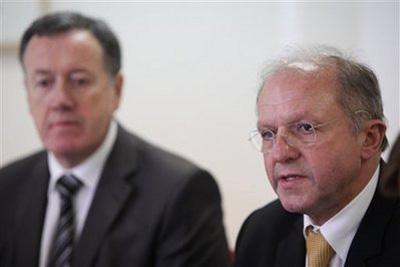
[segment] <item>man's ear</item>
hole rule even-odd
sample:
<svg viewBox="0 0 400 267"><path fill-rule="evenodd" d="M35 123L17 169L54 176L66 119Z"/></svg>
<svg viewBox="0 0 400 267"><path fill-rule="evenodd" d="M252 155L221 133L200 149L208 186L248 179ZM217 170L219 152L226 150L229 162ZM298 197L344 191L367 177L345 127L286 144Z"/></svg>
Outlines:
<svg viewBox="0 0 400 267"><path fill-rule="evenodd" d="M123 82L123 76L121 72L118 72L116 76L114 78L113 85L114 99L114 109L116 110L119 106L122 94Z"/></svg>
<svg viewBox="0 0 400 267"><path fill-rule="evenodd" d="M361 154L362 158L366 160L369 159L381 151L381 146L383 142L386 130L386 125L380 120L370 120L365 123L364 133L366 134L363 137L364 139L362 143L362 149Z"/></svg>

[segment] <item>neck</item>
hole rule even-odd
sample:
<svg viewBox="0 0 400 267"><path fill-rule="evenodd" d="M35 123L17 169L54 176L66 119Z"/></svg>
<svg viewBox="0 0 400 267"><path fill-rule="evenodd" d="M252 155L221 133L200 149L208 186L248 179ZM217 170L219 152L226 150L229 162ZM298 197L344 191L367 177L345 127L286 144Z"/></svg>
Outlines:
<svg viewBox="0 0 400 267"><path fill-rule="evenodd" d="M55 157L61 166L66 169L70 169L80 164L86 160L92 153L88 153L88 154L76 156L56 155L55 153Z"/></svg>

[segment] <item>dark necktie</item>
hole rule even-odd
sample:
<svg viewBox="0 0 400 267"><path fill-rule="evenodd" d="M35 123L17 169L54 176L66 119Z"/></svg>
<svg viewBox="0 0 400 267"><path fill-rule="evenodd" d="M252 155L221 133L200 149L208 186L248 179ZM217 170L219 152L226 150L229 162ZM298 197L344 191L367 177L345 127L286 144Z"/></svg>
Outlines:
<svg viewBox="0 0 400 267"><path fill-rule="evenodd" d="M82 184L81 181L71 174L69 174L61 177L57 182L56 187L60 194L61 205L60 206L60 215L54 238L48 265L50 267L67 267L71 266L71 262L73 249L75 230L74 212L72 202L74 193L79 189Z"/></svg>

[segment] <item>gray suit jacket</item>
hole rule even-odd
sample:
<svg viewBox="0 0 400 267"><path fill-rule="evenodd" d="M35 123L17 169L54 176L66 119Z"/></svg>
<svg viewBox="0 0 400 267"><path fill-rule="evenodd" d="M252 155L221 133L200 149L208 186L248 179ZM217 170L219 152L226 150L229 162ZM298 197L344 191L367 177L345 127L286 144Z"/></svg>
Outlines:
<svg viewBox="0 0 400 267"><path fill-rule="evenodd" d="M98 266L169 267L221 267L228 266L228 250L222 220L221 202L219 190L213 178L205 171L182 159L149 144L119 127L117 139L104 168L91 206L80 237L76 245L73 262L73 266L81 267ZM40 244L47 199L47 189L49 177L46 152L43 151L12 164L0 170L0 266L38 266Z"/></svg>

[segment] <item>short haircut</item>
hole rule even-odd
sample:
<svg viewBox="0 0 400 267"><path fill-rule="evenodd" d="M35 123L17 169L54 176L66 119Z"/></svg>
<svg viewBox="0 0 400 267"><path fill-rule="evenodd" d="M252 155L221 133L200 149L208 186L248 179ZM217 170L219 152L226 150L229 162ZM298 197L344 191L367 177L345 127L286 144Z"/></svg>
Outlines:
<svg viewBox="0 0 400 267"><path fill-rule="evenodd" d="M265 83L273 76L280 72L288 70L293 70L306 73L319 73L325 70L333 70L340 85L339 95L339 102L348 116L351 120L355 131L359 133L365 119L377 119L385 123L381 93L377 77L371 69L364 64L360 63L348 56L346 56L336 48L325 46L316 46L307 49L301 48L294 48L287 51L286 55L274 61L268 63L262 75L262 81L258 92L257 101ZM388 145L388 141L385 134L381 147L382 152Z"/></svg>
<svg viewBox="0 0 400 267"><path fill-rule="evenodd" d="M117 38L110 28L104 21L92 18L73 12L60 12L43 16L34 21L24 33L22 37L19 52L19 58L22 65L24 67L23 59L28 43L35 35L42 36L51 36L67 32L73 30L84 30L90 32L95 37L102 47L105 68L113 78L118 73L121 67L121 49Z"/></svg>

